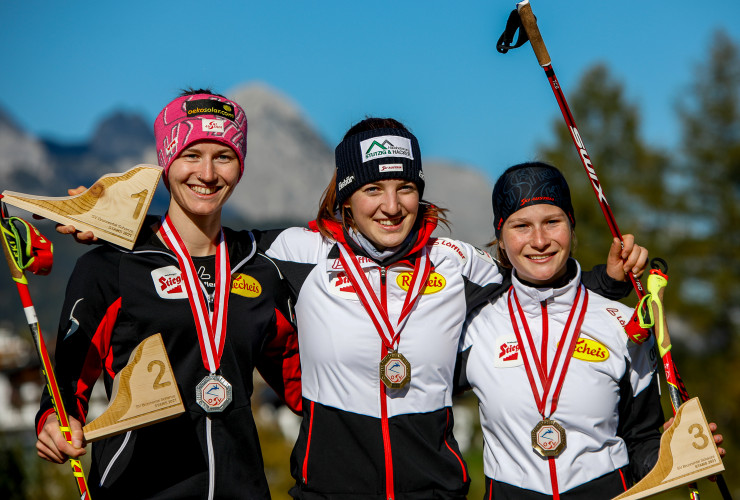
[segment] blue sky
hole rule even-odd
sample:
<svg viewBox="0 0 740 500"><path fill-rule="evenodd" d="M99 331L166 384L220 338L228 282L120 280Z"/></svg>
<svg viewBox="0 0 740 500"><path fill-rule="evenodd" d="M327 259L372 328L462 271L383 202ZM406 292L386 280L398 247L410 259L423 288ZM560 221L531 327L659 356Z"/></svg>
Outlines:
<svg viewBox="0 0 740 500"><path fill-rule="evenodd" d="M84 141L101 119L117 108L140 113L150 122L180 88L210 86L224 92L249 82L264 82L292 99L333 147L350 125L368 115L392 115L407 124L419 138L424 156L451 160L481 168L492 180L509 164L532 158L536 144L549 138L550 123L559 113L548 83L529 45L501 56L494 46L515 3L501 0L365 2L343 1L213 1L41 2L0 0L0 46L3 76L0 80L0 105L24 130L65 142ZM652 2L621 1L530 0L566 98L585 68L603 61L625 85L628 97L641 107L645 137L654 144L669 147L679 140L674 104L707 53L714 29L723 29L740 44L740 3L736 0Z"/></svg>

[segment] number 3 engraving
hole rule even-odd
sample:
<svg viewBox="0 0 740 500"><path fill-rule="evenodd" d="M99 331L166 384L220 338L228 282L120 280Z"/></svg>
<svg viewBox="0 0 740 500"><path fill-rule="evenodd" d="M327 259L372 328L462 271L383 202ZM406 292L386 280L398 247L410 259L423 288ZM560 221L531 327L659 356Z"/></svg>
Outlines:
<svg viewBox="0 0 740 500"><path fill-rule="evenodd" d="M158 367L159 371L157 375L153 384L153 389L161 389L172 384L169 380L161 384L161 380L164 374L165 370L165 365L163 361L159 360L153 360L148 365L148 371L152 372L154 366Z"/></svg>
<svg viewBox="0 0 740 500"><path fill-rule="evenodd" d="M709 443L709 439L705 433L703 427L698 424L692 424L687 431L691 434L696 438L701 440L701 444L697 444L696 442L692 442L692 444L695 448L700 450L706 447ZM692 434L695 431L697 433Z"/></svg>

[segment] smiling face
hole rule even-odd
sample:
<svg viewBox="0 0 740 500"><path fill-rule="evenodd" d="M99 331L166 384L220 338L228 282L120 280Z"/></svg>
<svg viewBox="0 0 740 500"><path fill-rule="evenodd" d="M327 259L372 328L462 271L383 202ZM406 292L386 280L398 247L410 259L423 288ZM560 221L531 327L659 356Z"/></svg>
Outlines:
<svg viewBox="0 0 740 500"><path fill-rule="evenodd" d="M371 241L379 251L402 243L411 231L417 216L419 208L419 193L415 183L399 179L386 179L366 184L352 194L344 206L350 209L358 231Z"/></svg>
<svg viewBox="0 0 740 500"><path fill-rule="evenodd" d="M570 255L572 230L566 214L561 208L547 204L538 204L525 207L511 214L503 224L499 243L515 270L519 278L536 285L546 285L553 282L565 274L567 261Z"/></svg>
<svg viewBox="0 0 740 500"><path fill-rule="evenodd" d="M200 141L191 144L178 155L171 165L168 172L169 189L171 194L170 211L179 212L192 217L219 215L223 205L232 193L239 179L240 169L239 159L233 149L216 141Z"/></svg>

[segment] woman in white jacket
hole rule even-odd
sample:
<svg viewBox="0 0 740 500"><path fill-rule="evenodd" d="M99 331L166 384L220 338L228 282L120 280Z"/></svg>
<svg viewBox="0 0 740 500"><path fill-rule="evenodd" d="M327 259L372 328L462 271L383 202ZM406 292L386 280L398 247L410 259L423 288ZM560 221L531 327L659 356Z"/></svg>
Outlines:
<svg viewBox="0 0 740 500"><path fill-rule="evenodd" d="M497 180L493 192L494 226L497 242L497 258L501 266L513 268L510 290L468 316L461 344L461 385L471 387L478 398L484 441L485 498L526 500L611 498L626 490L633 482L648 473L657 459L663 417L655 369L657 363L652 337L641 345L630 341L624 329L634 310L584 288L580 265L571 256L575 219L567 183L558 169L543 163L526 163L511 167Z"/></svg>

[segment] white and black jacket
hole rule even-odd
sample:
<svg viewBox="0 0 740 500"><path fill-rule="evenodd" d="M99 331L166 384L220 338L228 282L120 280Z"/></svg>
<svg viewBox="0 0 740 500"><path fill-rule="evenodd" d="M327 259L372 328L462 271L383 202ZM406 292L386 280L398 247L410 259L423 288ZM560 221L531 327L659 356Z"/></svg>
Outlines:
<svg viewBox="0 0 740 500"><path fill-rule="evenodd" d="M658 428L664 423L655 373L656 361L653 338L640 345L630 342L623 329L634 312L631 308L589 291L587 310L553 418L566 429L567 447L555 460L560 498L613 498L650 470L657 458L660 436ZM507 293L471 314L466 323L460 347L463 364L460 383L471 386L478 398L484 438L484 469L487 479L486 491L493 498L550 498L553 493L548 461L533 451L530 432L542 418L537 409L511 320ZM571 258L567 282L558 288L533 288L512 277L513 287L526 317L535 345L541 346L544 324L548 329L548 358L552 359L581 281L580 266Z"/></svg>
<svg viewBox="0 0 740 500"><path fill-rule="evenodd" d="M426 288L418 300L400 336L399 350L411 364L411 383L402 389L386 389L379 378L379 365L385 347L342 268L336 240L346 238L340 226L333 227L334 240L325 237L314 229L293 228L282 231L266 252L280 266L297 296L296 309L302 378L303 422L291 459L291 470L297 484L290 492L295 498L341 498L388 499L465 498L469 484L467 469L453 434L452 391L457 348L465 317L470 310L508 287L508 276L500 272L489 254L457 240L430 237L436 223L424 222L415 239L394 257L381 263L366 257L359 248L353 248L379 300L386 303L391 321L397 321L406 293L404 287L419 249L426 245L433 268Z"/></svg>

